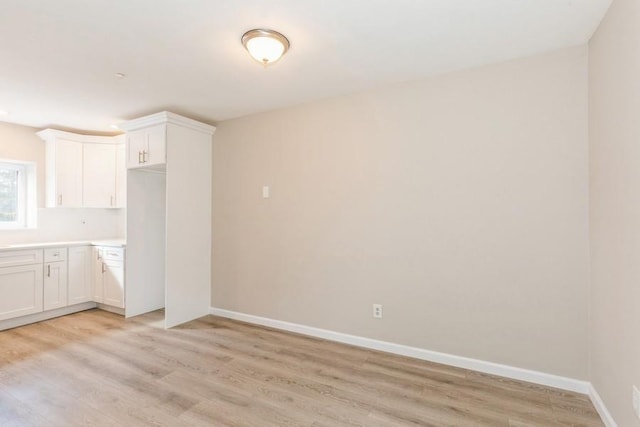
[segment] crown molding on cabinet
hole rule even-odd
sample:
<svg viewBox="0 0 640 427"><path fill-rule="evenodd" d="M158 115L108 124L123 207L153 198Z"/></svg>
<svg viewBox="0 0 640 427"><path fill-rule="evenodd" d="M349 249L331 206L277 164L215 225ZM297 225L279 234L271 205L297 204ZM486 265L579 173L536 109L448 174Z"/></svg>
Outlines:
<svg viewBox="0 0 640 427"><path fill-rule="evenodd" d="M186 117L166 111L161 112L150 115L129 121L118 125L120 129L127 131L131 131L159 124L169 123L174 124L197 131L198 131L212 136L216 129L214 126L208 125Z"/></svg>
<svg viewBox="0 0 640 427"><path fill-rule="evenodd" d="M124 144L124 135L110 136L105 136L87 135L52 129L45 129L36 133L42 140L47 141L52 140L55 138L61 138L77 142L88 143L119 144Z"/></svg>

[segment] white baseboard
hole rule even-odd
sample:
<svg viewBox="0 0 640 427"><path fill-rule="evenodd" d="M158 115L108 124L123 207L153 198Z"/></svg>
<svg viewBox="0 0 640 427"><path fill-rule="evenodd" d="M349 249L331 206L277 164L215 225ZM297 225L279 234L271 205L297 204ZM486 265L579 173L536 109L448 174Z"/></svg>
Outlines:
<svg viewBox="0 0 640 427"><path fill-rule="evenodd" d="M590 382L588 394L595 408L600 416L606 427L617 427L617 424L613 418L611 414L606 407L603 401L592 384Z"/></svg>
<svg viewBox="0 0 640 427"><path fill-rule="evenodd" d="M287 322L222 309L212 307L209 312L214 315L310 336L366 348L415 358L514 379L584 394L590 394L591 386L589 382L526 369L444 353L388 342Z"/></svg>
<svg viewBox="0 0 640 427"><path fill-rule="evenodd" d="M53 318L78 312L90 309L96 308L96 302L86 302L43 312L0 321L0 331L26 325L32 323L48 320Z"/></svg>

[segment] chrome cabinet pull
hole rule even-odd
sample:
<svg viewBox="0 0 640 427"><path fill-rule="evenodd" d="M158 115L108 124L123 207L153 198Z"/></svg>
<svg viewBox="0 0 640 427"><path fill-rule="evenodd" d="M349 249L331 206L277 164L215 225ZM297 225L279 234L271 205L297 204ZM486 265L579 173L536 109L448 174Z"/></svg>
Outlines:
<svg viewBox="0 0 640 427"><path fill-rule="evenodd" d="M106 269L105 271L105 264L103 261L102 266L102 273L105 273Z"/></svg>
<svg viewBox="0 0 640 427"><path fill-rule="evenodd" d="M61 193L58 197L58 205L62 205L62 195Z"/></svg>
<svg viewBox="0 0 640 427"><path fill-rule="evenodd" d="M139 151L138 154L138 162L139 164L143 163L142 157L143 155L143 151Z"/></svg>
<svg viewBox="0 0 640 427"><path fill-rule="evenodd" d="M47 275L49 277L51 277L50 265L51 264L47 265L47 270L48 268Z"/></svg>
<svg viewBox="0 0 640 427"><path fill-rule="evenodd" d="M110 206L113 206L114 204L114 197L112 196L110 196Z"/></svg>

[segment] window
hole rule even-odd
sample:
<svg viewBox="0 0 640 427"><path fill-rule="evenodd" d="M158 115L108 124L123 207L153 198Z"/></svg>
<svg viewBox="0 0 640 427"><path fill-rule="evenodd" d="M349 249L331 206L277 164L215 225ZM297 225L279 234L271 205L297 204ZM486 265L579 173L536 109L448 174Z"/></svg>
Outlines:
<svg viewBox="0 0 640 427"><path fill-rule="evenodd" d="M36 200L35 175L35 165L31 163L4 160L0 160L0 229L30 228L35 226Z"/></svg>

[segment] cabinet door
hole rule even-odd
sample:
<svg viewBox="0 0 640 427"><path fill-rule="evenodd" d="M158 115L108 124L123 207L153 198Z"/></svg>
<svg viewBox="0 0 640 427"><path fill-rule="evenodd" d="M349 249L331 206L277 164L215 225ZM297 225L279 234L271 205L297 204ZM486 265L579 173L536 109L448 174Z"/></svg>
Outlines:
<svg viewBox="0 0 640 427"><path fill-rule="evenodd" d="M104 266L102 258L102 248L98 247L94 247L92 251L93 277L93 295L92 300L99 303L104 303L104 285L103 274Z"/></svg>
<svg viewBox="0 0 640 427"><path fill-rule="evenodd" d="M122 262L105 260L104 263L104 304L110 305L115 307L124 308L124 266Z"/></svg>
<svg viewBox="0 0 640 427"><path fill-rule="evenodd" d="M147 133L146 129L140 129L142 130L132 131L127 133L126 145L127 157L127 168L135 168L143 166L143 153L147 148Z"/></svg>
<svg viewBox="0 0 640 427"><path fill-rule="evenodd" d="M114 144L104 144L84 143L83 148L83 205L86 207L100 207L104 208L115 207L116 203L116 160L117 146Z"/></svg>
<svg viewBox="0 0 640 427"><path fill-rule="evenodd" d="M93 285L92 280L93 276L92 271L92 254L91 247L86 246L74 247L69 248L68 257L68 305L78 304L92 300Z"/></svg>
<svg viewBox="0 0 640 427"><path fill-rule="evenodd" d="M157 125L147 129L147 149L143 156L144 164L146 166L160 165L166 163L166 125Z"/></svg>
<svg viewBox="0 0 640 427"><path fill-rule="evenodd" d="M127 134L127 168L137 168L161 165L166 163L166 125L162 124L138 130L132 131Z"/></svg>
<svg viewBox="0 0 640 427"><path fill-rule="evenodd" d="M35 264L12 267L8 267L0 268L0 296L0 320L8 319L25 315L42 312L43 310L43 273L42 264Z"/></svg>
<svg viewBox="0 0 640 427"><path fill-rule="evenodd" d="M82 207L82 178L83 148L81 143L61 139L57 139L55 143L55 162L54 166L55 170L55 206L62 207Z"/></svg>
<svg viewBox="0 0 640 427"><path fill-rule="evenodd" d="M116 186L115 207L121 208L126 207L126 178L127 174L126 169L126 150L124 144L118 144L116 151Z"/></svg>
<svg viewBox="0 0 640 427"><path fill-rule="evenodd" d="M55 262L45 263L44 268L44 293L43 306L44 310L54 309L67 306L67 266L66 261L61 261L59 262Z"/></svg>

